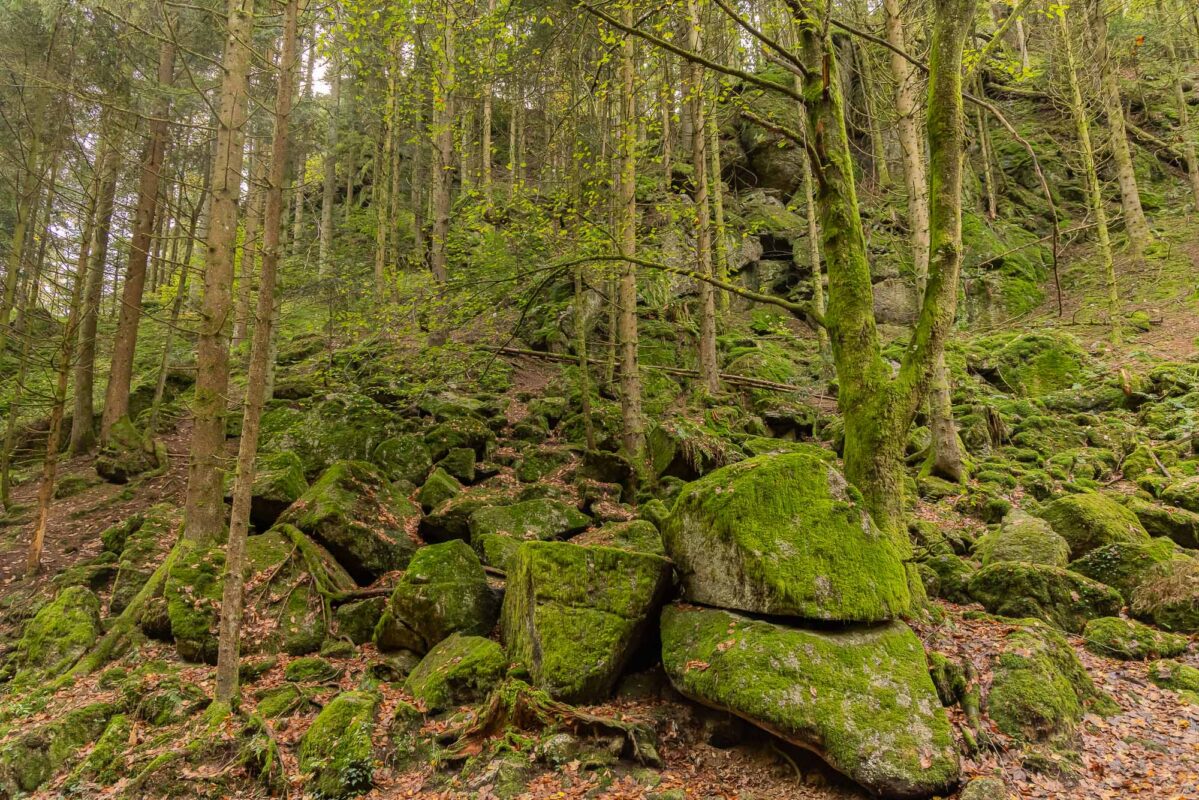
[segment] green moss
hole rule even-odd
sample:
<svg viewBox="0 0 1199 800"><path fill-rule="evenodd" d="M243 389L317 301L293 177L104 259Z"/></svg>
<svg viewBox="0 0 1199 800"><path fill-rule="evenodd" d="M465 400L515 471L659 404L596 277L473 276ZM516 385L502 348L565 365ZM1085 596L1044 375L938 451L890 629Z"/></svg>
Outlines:
<svg viewBox="0 0 1199 800"><path fill-rule="evenodd" d="M937 577L935 583L931 588L926 582L926 588L934 596L942 598L951 602L964 604L972 601L968 588L970 580L977 570L973 565L952 553L942 553L924 559L920 565Z"/></svg>
<svg viewBox="0 0 1199 800"><path fill-rule="evenodd" d="M287 680L295 682L323 682L331 680L341 674L341 670L336 667L324 658L317 656L305 656L288 663L284 671L284 675Z"/></svg>
<svg viewBox="0 0 1199 800"><path fill-rule="evenodd" d="M68 764L78 750L101 736L116 709L111 703L96 703L72 710L45 724L35 727L11 740L0 750L0 792L9 797L25 792L32 792L49 780L59 769Z"/></svg>
<svg viewBox="0 0 1199 800"><path fill-rule="evenodd" d="M375 765L373 738L375 713L380 699L378 695L367 691L351 691L338 694L317 716L302 738L297 752L300 771L314 774L308 786L315 796L322 798L348 798L371 789Z"/></svg>
<svg viewBox="0 0 1199 800"><path fill-rule="evenodd" d="M1159 567L1180 556L1174 543L1167 539L1155 539L1143 542L1118 542L1094 549L1070 565L1071 570L1119 590L1125 599L1130 599L1137 588L1154 574Z"/></svg>
<svg viewBox="0 0 1199 800"><path fill-rule="evenodd" d="M93 593L85 588L76 586L62 589L52 602L42 607L26 626L20 639L17 643L14 661L16 672L12 682L14 686L31 685L45 679L57 678L72 666L95 642L101 630L99 601Z"/></svg>
<svg viewBox="0 0 1199 800"><path fill-rule="evenodd" d="M74 785L84 780L104 786L114 784L126 771L125 757L132 728L132 722L126 714L116 714L110 720L89 754L73 771L67 781L68 786Z"/></svg>
<svg viewBox="0 0 1199 800"><path fill-rule="evenodd" d="M1121 464L1121 471L1124 478L1130 481L1135 481L1147 474L1154 474L1159 472L1150 447L1143 444L1138 446L1124 458Z"/></svg>
<svg viewBox="0 0 1199 800"><path fill-rule="evenodd" d="M999 730L1009 736L1034 741L1066 735L1074 731L1088 709L1105 716L1117 711L1111 700L1097 689L1067 641L1059 633L1040 623L1026 621L1004 637L992 666L993 677L986 703L988 715Z"/></svg>
<svg viewBox="0 0 1199 800"><path fill-rule="evenodd" d="M1180 507L1192 512L1199 513L1199 474L1176 481L1166 486L1161 495L1161 499L1166 502Z"/></svg>
<svg viewBox="0 0 1199 800"><path fill-rule="evenodd" d="M174 674L164 676L152 673L127 682L123 689L128 705L133 708L135 718L154 726L166 726L182 721L208 706L210 699L203 688L193 683L186 683Z"/></svg>
<svg viewBox="0 0 1199 800"><path fill-rule="evenodd" d="M1127 499L1127 506L1136 516L1152 537L1167 537L1180 546L1191 549L1199 549L1199 514L1180 508L1158 504L1134 496Z"/></svg>
<svg viewBox="0 0 1199 800"><path fill-rule="evenodd" d="M950 725L931 680L921 643L907 626L897 622L868 628L823 632L781 626L724 611L672 605L662 612L662 663L673 685L683 694L718 709L730 711L804 747L814 748L831 765L877 795L900 797L926 796L947 791L958 781L958 758Z"/></svg>
<svg viewBox="0 0 1199 800"><path fill-rule="evenodd" d="M432 714L465 704L482 701L504 676L508 664L502 649L497 643L483 637L454 634L433 647L406 679L405 689Z"/></svg>
<svg viewBox="0 0 1199 800"><path fill-rule="evenodd" d="M286 508L303 495L308 486L301 461L297 455L289 451L276 453L263 453L258 457L255 467L255 476L251 491L251 521L261 530L270 526ZM234 476L230 474L226 482L226 496L231 499Z"/></svg>
<svg viewBox="0 0 1199 800"><path fill-rule="evenodd" d="M1188 642L1185 637L1158 631L1141 623L1117 617L1105 617L1089 621L1082 633L1087 648L1096 654L1128 660L1141 660L1179 655L1186 650Z"/></svg>
<svg viewBox="0 0 1199 800"><path fill-rule="evenodd" d="M547 498L538 498L508 505L480 508L471 514L469 524L472 541L475 537L490 534L506 535L521 539L550 540L574 535L586 529L591 523L591 518L564 502Z"/></svg>
<svg viewBox="0 0 1199 800"><path fill-rule="evenodd" d="M392 487L376 469L364 462L344 461L332 465L280 519L280 523L291 524L323 545L356 580L363 584L369 584L385 573L405 567L417 547L413 530L420 510L400 492Z"/></svg>
<svg viewBox="0 0 1199 800"><path fill-rule="evenodd" d="M345 460L369 460L381 442L402 432L402 420L368 396L355 394L335 394L314 402L305 402L295 406L273 405L262 415L260 452L292 452L300 459L306 476L313 477L335 462Z"/></svg>
<svg viewBox="0 0 1199 800"><path fill-rule="evenodd" d="M1064 630L1077 633L1082 630L1089 619L1117 614L1124 603L1116 590L1068 570L1047 565L1004 561L994 563L978 571L971 579L968 588L972 597L992 613L1015 618L1030 617L1045 620Z"/></svg>
<svg viewBox="0 0 1199 800"><path fill-rule="evenodd" d="M1065 539L1055 533L1045 521L1014 509L1004 520L999 528L980 537L976 544L975 553L984 566L998 561L1018 561L1064 567L1068 563L1069 547Z"/></svg>
<svg viewBox="0 0 1199 800"><path fill-rule="evenodd" d="M423 483L432 468L432 461L428 448L424 445L423 437L413 434L405 434L384 440L378 444L370 459L383 473L391 481L406 480L416 485Z"/></svg>
<svg viewBox="0 0 1199 800"><path fill-rule="evenodd" d="M1090 359L1074 338L1060 332L1046 331L1037 333L1001 334L975 341L972 345L976 360L985 365L980 371L984 374L994 374L1001 386L1014 394L1031 397L1036 397L1072 387L1084 378L1089 367Z"/></svg>
<svg viewBox="0 0 1199 800"><path fill-rule="evenodd" d="M415 495L415 499L427 513L463 490L456 479L439 466L433 470Z"/></svg>
<svg viewBox="0 0 1199 800"><path fill-rule="evenodd" d="M347 637L355 644L360 645L371 640L374 629L387 604L387 599L380 596L338 605L334 613L338 632L342 637Z"/></svg>
<svg viewBox="0 0 1199 800"><path fill-rule="evenodd" d="M460 632L469 635L487 635L494 627L498 614L498 602L488 583L478 557L469 545L459 539L439 544L429 545L418 550L392 594L389 609L397 627L387 644L422 654L451 634Z"/></svg>
<svg viewBox="0 0 1199 800"><path fill-rule="evenodd" d="M438 467L459 480L467 484L475 482L476 472L476 455L474 449L467 447L451 448L443 458L438 461Z"/></svg>
<svg viewBox="0 0 1199 800"><path fill-rule="evenodd" d="M1149 665L1149 678L1156 685L1178 691L1186 691L1199 693L1199 668L1172 660L1161 660Z"/></svg>
<svg viewBox="0 0 1199 800"><path fill-rule="evenodd" d="M482 508L513 502L513 490L509 487L483 484L468 488L441 504L421 520L419 530L425 541L434 542L442 542L451 539L471 539L469 521L474 512Z"/></svg>
<svg viewBox="0 0 1199 800"><path fill-rule="evenodd" d="M663 557L605 547L588 547L562 542L526 542L511 563L501 616L501 629L510 659L528 669L536 686L567 702L598 702L605 699L647 627L649 615L655 611L668 585L671 564Z"/></svg>
<svg viewBox="0 0 1199 800"><path fill-rule="evenodd" d="M439 461L455 448L472 448L479 460L486 460L495 444L495 435L483 421L475 417L465 416L459 418L448 420L430 429L426 434L424 440L434 461Z"/></svg>
<svg viewBox="0 0 1199 800"><path fill-rule="evenodd" d="M223 545L208 547L185 539L181 541L175 559L167 576L164 589L170 629L180 657L188 661L215 664L217 655L217 628L222 597L222 576L225 558Z"/></svg>
<svg viewBox="0 0 1199 800"><path fill-rule="evenodd" d="M101 532L100 538L104 551L119 556L123 550L129 536L139 529L145 518L140 514L134 514L125 520L110 527Z"/></svg>
<svg viewBox="0 0 1199 800"><path fill-rule="evenodd" d="M265 719L274 719L289 715L304 705L306 699L304 691L301 687L289 683L267 689L257 694L257 713Z"/></svg>
<svg viewBox="0 0 1199 800"><path fill-rule="evenodd" d="M661 536L657 528L649 521L641 519L621 522L609 522L599 528L595 533L598 541L613 547L661 555L665 554Z"/></svg>
<svg viewBox="0 0 1199 800"><path fill-rule="evenodd" d="M686 597L695 602L744 611L843 621L879 621L907 612L911 601L902 562L907 554L904 547L881 532L871 521L858 492L826 461L807 452L753 458L718 470L684 488L662 530L664 543L679 572Z"/></svg>
<svg viewBox="0 0 1199 800"><path fill-rule="evenodd" d="M142 435L127 416L114 423L110 430L108 440L97 456L96 469L99 476L112 483L124 484L134 477L166 468L166 449L161 443Z"/></svg>
<svg viewBox="0 0 1199 800"><path fill-rule="evenodd" d="M1199 632L1199 559L1187 557L1174 559L1160 566L1147 576L1133 593L1131 600L1131 608L1135 615L1166 630L1185 633Z"/></svg>
<svg viewBox="0 0 1199 800"><path fill-rule="evenodd" d="M1096 548L1116 542L1146 541L1149 536L1134 513L1124 506L1107 496L1096 492L1068 495L1052 502L1040 514L1069 545L1071 558L1076 559Z"/></svg>
<svg viewBox="0 0 1199 800"><path fill-rule="evenodd" d="M479 554L483 564L505 571L509 571L514 558L524 540L501 534L482 534L473 539L473 546Z"/></svg>
<svg viewBox="0 0 1199 800"><path fill-rule="evenodd" d="M121 550L117 575L109 603L109 614L119 614L144 586L177 539L181 517L175 507L168 504L157 504L136 518L141 521L136 528L129 533Z"/></svg>

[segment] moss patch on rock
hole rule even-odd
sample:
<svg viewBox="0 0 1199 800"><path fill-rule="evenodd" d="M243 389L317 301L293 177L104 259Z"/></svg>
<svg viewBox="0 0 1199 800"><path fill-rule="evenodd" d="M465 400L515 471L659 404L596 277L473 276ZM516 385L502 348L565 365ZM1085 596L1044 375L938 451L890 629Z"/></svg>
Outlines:
<svg viewBox="0 0 1199 800"><path fill-rule="evenodd" d="M525 540L549 540L567 537L585 530L591 523L591 518L564 502L548 498L537 498L509 505L480 508L471 514L469 524L472 541L476 537L489 534L506 535Z"/></svg>
<svg viewBox="0 0 1199 800"><path fill-rule="evenodd" d="M1090 619L1116 615L1124 602L1116 590L1066 569L1047 565L1016 562L996 562L978 571L969 582L970 595L992 613L1015 618L1030 617L1043 620L1069 632L1079 633Z"/></svg>
<svg viewBox="0 0 1199 800"><path fill-rule="evenodd" d="M677 565L686 599L709 605L751 612L850 622L881 621L907 612L911 603L903 562L907 554L904 546L888 537L874 525L857 491L825 460L806 452L755 457L716 471L685 487L661 530L667 552Z"/></svg>
<svg viewBox="0 0 1199 800"><path fill-rule="evenodd" d="M1180 556L1174 543L1168 539L1159 538L1141 542L1118 542L1094 549L1070 565L1070 569L1081 574L1119 590L1126 600L1130 600L1138 587L1152 576L1160 568Z"/></svg>
<svg viewBox="0 0 1199 800"><path fill-rule="evenodd" d="M480 636L488 634L494 626L498 615L498 601L488 583L478 557L471 547L461 540L452 540L445 543L430 545L418 550L391 596L389 608L396 627L387 644L418 653L424 653L451 634L458 633Z"/></svg>
<svg viewBox="0 0 1199 800"><path fill-rule="evenodd" d="M9 741L0 751L0 795L11 797L36 790L67 764L80 748L101 736L116 710L115 706L109 703L96 703L72 710Z"/></svg>
<svg viewBox="0 0 1199 800"><path fill-rule="evenodd" d="M508 664L503 650L496 642L482 637L454 634L434 646L406 679L405 689L432 714L461 705L482 701L504 676Z"/></svg>
<svg viewBox="0 0 1199 800"><path fill-rule="evenodd" d="M974 553L984 565L1002 561L1017 561L1065 567L1069 558L1069 546L1064 538L1055 533L1048 523L1018 510L1013 510L1004 519L999 528L984 535L977 541Z"/></svg>
<svg viewBox="0 0 1199 800"><path fill-rule="evenodd" d="M820 755L832 766L877 795L896 798L923 797L950 790L958 780L959 763L950 725L930 677L922 645L907 625L897 622L869 628L823 632L781 626L724 611L686 606L669 606L662 613L663 665L673 685L682 693L713 708L729 711Z"/></svg>
<svg viewBox="0 0 1199 800"><path fill-rule="evenodd" d="M309 786L315 795L326 798L348 798L365 792L372 787L375 761L373 739L375 714L380 700L379 695L366 691L351 691L338 694L316 717L302 738L298 750L298 763L301 771L313 774Z"/></svg>
<svg viewBox="0 0 1199 800"><path fill-rule="evenodd" d="M1082 633L1087 648L1095 654L1129 660L1141 660L1176 656L1185 651L1188 643L1186 638L1179 635L1161 632L1141 623L1117 617L1104 617L1089 621Z"/></svg>
<svg viewBox="0 0 1199 800"><path fill-rule="evenodd" d="M76 586L61 590L53 601L42 608L26 626L16 648L14 663L16 670L12 683L16 686L30 685L46 678L56 678L72 667L96 640L100 632L100 605L96 595L84 587Z"/></svg>
<svg viewBox="0 0 1199 800"><path fill-rule="evenodd" d="M1090 492L1062 497L1046 506L1041 515L1069 545L1071 559L1077 559L1093 549L1116 542L1146 541L1150 536L1132 511L1109 497L1099 493Z"/></svg>

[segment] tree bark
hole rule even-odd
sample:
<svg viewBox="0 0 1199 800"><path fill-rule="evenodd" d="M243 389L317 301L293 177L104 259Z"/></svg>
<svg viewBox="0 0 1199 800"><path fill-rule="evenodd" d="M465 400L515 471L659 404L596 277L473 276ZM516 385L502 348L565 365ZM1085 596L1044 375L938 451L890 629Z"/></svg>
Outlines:
<svg viewBox="0 0 1199 800"><path fill-rule="evenodd" d="M227 322L230 311L234 256L249 88L248 81L254 18L254 0L228 0L227 29L218 120L216 151L212 169L207 255L197 341L197 377L193 407L194 423L184 513L184 535L189 541L210 544L220 539L223 529L223 457L229 369Z"/></svg>
<svg viewBox="0 0 1199 800"><path fill-rule="evenodd" d="M699 63L690 63L688 85L692 122L692 158L697 257L697 270L704 275L712 276L711 225L708 192L708 160L706 122L707 118L704 68ZM699 281L700 331L698 360L702 386L709 395L719 392L719 368L716 349L716 310L713 286L705 281ZM703 52L699 13L696 0L687 0L688 46L693 52Z"/></svg>
<svg viewBox="0 0 1199 800"><path fill-rule="evenodd" d="M432 225L430 240L430 267L435 282L441 287L448 279L448 264L447 241L449 232L454 163L454 94L456 90L455 55L456 21L453 4L448 4L440 33L436 76L433 82L433 114L434 162L431 181ZM430 343L441 344L446 341L446 323L440 319L431 323Z"/></svg>
<svg viewBox="0 0 1199 800"><path fill-rule="evenodd" d="M217 703L230 703L236 694L243 604L245 552L261 417L266 398L274 323L274 303L283 199L293 87L296 75L296 43L299 0L288 0L285 11L278 94L276 102L271 169L267 188L264 220L262 268L243 416L223 581L223 595L219 629L215 698Z"/></svg>
<svg viewBox="0 0 1199 800"><path fill-rule="evenodd" d="M322 278L327 278L331 272L330 251L333 233L333 214L336 189L337 155L339 127L341 77L341 68L339 59L334 55L330 61L330 70L332 74L330 81L329 114L323 169L322 205L319 238L318 274Z"/></svg>
<svg viewBox="0 0 1199 800"><path fill-rule="evenodd" d="M1183 63L1178 54L1175 27L1169 18L1163 0L1157 0L1158 19L1165 26L1164 35L1171 75L1183 155L1192 193L1195 209L1199 212L1199 159L1196 152L1196 134L1189 130L1189 108L1183 86Z"/></svg>
<svg viewBox="0 0 1199 800"><path fill-rule="evenodd" d="M248 171L251 176L246 201L246 214L236 300L232 346L236 349L249 337L250 311L252 302L254 278L260 253L262 221L264 211L266 166L269 153L263 148L255 148L251 154L251 161Z"/></svg>
<svg viewBox="0 0 1199 800"><path fill-rule="evenodd" d="M149 123L150 139L141 165L136 209L125 279L114 340L109 377L100 429L101 444L105 442L114 423L128 414L130 390L144 287L168 133L167 119L170 113L170 97L164 91L172 85L176 50L174 42L164 40L160 46L156 88L162 95L153 107L153 117Z"/></svg>
<svg viewBox="0 0 1199 800"><path fill-rule="evenodd" d="M638 360L637 288L635 264L626 261L621 270L618 287L616 338L619 350L623 435L623 443L626 454L639 471L642 466L645 444L645 431ZM636 174L637 128L635 86L635 41L627 36L620 42L619 63L619 92L620 112L618 152L619 164L619 178L617 204L617 242L624 256L636 255L637 237ZM631 0L624 0L621 10L623 24L631 26L634 20Z"/></svg>

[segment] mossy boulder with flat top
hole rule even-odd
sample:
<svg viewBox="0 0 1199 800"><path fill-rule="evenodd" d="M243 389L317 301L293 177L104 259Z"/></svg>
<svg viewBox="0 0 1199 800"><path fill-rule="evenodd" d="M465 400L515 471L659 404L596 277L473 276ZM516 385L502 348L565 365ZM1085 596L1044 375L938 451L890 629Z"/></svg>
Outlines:
<svg viewBox="0 0 1199 800"><path fill-rule="evenodd" d="M360 394L343 393L329 395L318 400L312 399L295 405L273 404L262 415L260 452L292 452L301 460L306 478L313 478L335 462L346 460L369 461L382 442L398 434L404 426L401 418L371 398Z"/></svg>
<svg viewBox="0 0 1199 800"><path fill-rule="evenodd" d="M755 457L715 471L685 487L662 527L664 546L679 570L685 599L698 603L749 612L844 622L873 622L891 619L908 611L911 601L904 566L907 547L876 528L859 493L823 458L805 452Z"/></svg>
<svg viewBox="0 0 1199 800"><path fill-rule="evenodd" d="M1070 548L1070 559L1077 559L1094 549L1116 542L1148 541L1149 535L1133 512L1113 499L1097 492L1088 493L1068 495L1051 502L1041 513L1042 518L1048 522L1055 532L1066 540Z"/></svg>
<svg viewBox="0 0 1199 800"><path fill-rule="evenodd" d="M478 557L471 547L460 539L439 544L429 545L418 550L392 594L388 609L394 624L388 644L422 654L450 635L458 632L479 636L487 635L494 627L498 614L498 600L489 585Z"/></svg>
<svg viewBox="0 0 1199 800"><path fill-rule="evenodd" d="M1161 500L1192 512L1199 513L1199 475L1181 479L1166 486L1161 493Z"/></svg>
<svg viewBox="0 0 1199 800"><path fill-rule="evenodd" d="M462 491L462 486L456 479L440 467L436 467L429 475L415 495L415 499L427 513L431 511Z"/></svg>
<svg viewBox="0 0 1199 800"><path fill-rule="evenodd" d="M1038 397L1070 388L1085 378L1091 359L1072 336L1058 332L1046 331L1015 334L999 334L979 340L972 344L971 365L975 371L1014 394L1030 397Z"/></svg>
<svg viewBox="0 0 1199 800"><path fill-rule="evenodd" d="M1129 660L1141 660L1175 656L1185 652L1188 643L1185 637L1156 630L1142 623L1117 617L1104 617L1089 621L1082 633L1087 649L1099 655Z"/></svg>
<svg viewBox="0 0 1199 800"><path fill-rule="evenodd" d="M1182 508L1152 502L1133 496L1127 499L1127 506L1136 516L1152 537L1167 537L1182 547L1199 550L1199 514Z"/></svg>
<svg viewBox="0 0 1199 800"><path fill-rule="evenodd" d="M293 525L324 546L359 583L367 585L391 570L404 569L420 542L414 533L420 514L419 509L368 463L342 460L332 466L280 517L280 522Z"/></svg>
<svg viewBox="0 0 1199 800"><path fill-rule="evenodd" d="M181 517L177 508L168 504L158 504L137 516L138 524L126 537L120 551L117 574L109 601L108 614L115 615L123 611L150 578L177 539Z"/></svg>
<svg viewBox="0 0 1199 800"><path fill-rule="evenodd" d="M1170 659L1165 659L1152 663L1149 668L1149 679L1157 686L1177 691L1189 700L1193 705L1199 705L1199 668Z"/></svg>
<svg viewBox="0 0 1199 800"><path fill-rule="evenodd" d="M467 487L449 499L444 501L421 519L419 529L422 538L429 542L442 542L453 539L471 540L470 519L474 512L482 508L506 504L515 501L515 492L512 487L489 481L483 484Z"/></svg>
<svg viewBox="0 0 1199 800"><path fill-rule="evenodd" d="M72 666L94 643L101 631L99 599L89 590L79 585L61 590L53 601L42 608L26 625L16 648L14 664L16 671L13 681L14 685L28 685L46 678L57 678Z"/></svg>
<svg viewBox="0 0 1199 800"><path fill-rule="evenodd" d="M470 703L482 702L504 676L508 664L503 649L496 642L483 637L454 634L434 646L411 672L405 683L405 689L432 714Z"/></svg>
<svg viewBox="0 0 1199 800"><path fill-rule="evenodd" d="M997 562L979 570L971 579L968 587L971 596L990 612L1008 617L1041 619L1069 632L1079 633L1090 619L1118 614L1124 600L1115 589L1068 570L1048 565L1019 562Z"/></svg>
<svg viewBox="0 0 1199 800"><path fill-rule="evenodd" d="M1017 561L1065 567L1069 558L1069 546L1064 538L1055 533L1048 523L1042 520L1015 509L1006 516L998 529L987 533L978 539L974 552L984 566L998 561Z"/></svg>
<svg viewBox="0 0 1199 800"><path fill-rule="evenodd" d="M294 452L287 451L274 453L263 453L256 459L254 480L251 490L250 520L259 531L270 527L287 508L304 493L308 486L301 460ZM231 474L227 478L225 488L226 500L231 502L235 477Z"/></svg>
<svg viewBox="0 0 1199 800"><path fill-rule="evenodd" d="M147 473L166 470L168 457L166 447L161 441L143 435L128 417L123 417L114 423L110 430L107 442L100 449L95 464L97 474L107 482L123 485L133 478Z"/></svg>
<svg viewBox="0 0 1199 800"><path fill-rule="evenodd" d="M1116 542L1090 551L1069 565L1071 570L1119 590L1126 601L1130 600L1138 587L1165 565L1177 558L1183 557L1174 543L1170 539L1159 538L1141 542Z"/></svg>
<svg viewBox="0 0 1199 800"><path fill-rule="evenodd" d="M354 797L369 790L373 784L374 756L373 737L376 711L381 698L373 692L359 690L340 693L322 709L303 736L298 749L298 764L301 771L313 775L306 788L315 796L331 799Z"/></svg>
<svg viewBox="0 0 1199 800"><path fill-rule="evenodd" d="M474 451L477 459L484 460L488 457L495 445L495 435L484 421L474 416L463 416L445 421L431 428L425 435L424 440L434 462L440 461L452 450L458 448L468 448Z"/></svg>
<svg viewBox="0 0 1199 800"><path fill-rule="evenodd" d="M477 537L489 534L505 535L524 540L550 540L568 537L584 530L591 524L591 518L571 505L551 498L537 498L509 505L480 508L471 514L469 524L472 541Z"/></svg>
<svg viewBox="0 0 1199 800"><path fill-rule="evenodd" d="M375 449L370 460L379 468L388 479L393 481L406 480L415 485L423 483L432 468L432 459L422 437L415 434L404 434L381 441Z"/></svg>
<svg viewBox="0 0 1199 800"><path fill-rule="evenodd" d="M1105 716L1119 711L1112 700L1096 687L1071 646L1059 632L1036 620L1021 620L1016 628L1003 637L991 667L992 681L986 700L986 713L1003 734L1027 741L1038 741L1072 733L1088 710Z"/></svg>
<svg viewBox="0 0 1199 800"><path fill-rule="evenodd" d="M535 685L557 698L574 703L602 701L609 694L632 653L641 640L669 585L670 562L664 557L607 547L583 546L565 542L525 542L511 561L501 615L501 630L509 658L528 669Z"/></svg>
<svg viewBox="0 0 1199 800"><path fill-rule="evenodd" d="M922 798L952 790L959 777L959 762L950 722L938 698L920 640L903 622L839 630L806 630L753 619L722 610L676 605L665 608L661 617L663 667L675 688L688 697L718 710L730 712L797 745L815 751L833 767L877 795L890 798Z"/></svg>

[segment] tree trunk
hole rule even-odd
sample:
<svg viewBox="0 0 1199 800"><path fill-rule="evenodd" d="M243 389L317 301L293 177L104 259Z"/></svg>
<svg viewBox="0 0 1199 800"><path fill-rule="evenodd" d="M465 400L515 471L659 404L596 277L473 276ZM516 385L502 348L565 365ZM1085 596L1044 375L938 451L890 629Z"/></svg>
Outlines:
<svg viewBox="0 0 1199 800"><path fill-rule="evenodd" d="M223 458L229 367L226 323L230 310L239 195L242 178L243 144L247 115L248 83L253 27L253 0L229 0L215 158L213 162L206 265L197 341L197 377L193 407L194 421L185 505L185 537L193 542L212 543L219 539L223 529Z"/></svg>
<svg viewBox="0 0 1199 800"><path fill-rule="evenodd" d="M150 123L150 138L141 168L136 209L125 279L115 335L100 432L101 443L105 442L114 423L128 414L130 390L144 287L168 133L167 119L170 113L170 97L165 92L153 108L153 118ZM173 41L165 41L160 45L157 79L157 89L162 92L172 85L176 50Z"/></svg>
<svg viewBox="0 0 1199 800"><path fill-rule="evenodd" d="M718 280L728 283L731 268L723 196L723 185L720 152L719 129L715 103L710 108L705 124L708 138L711 172L710 178L714 213L715 259L715 275ZM730 295L727 291L720 291L717 298L719 311L723 314L729 313Z"/></svg>
<svg viewBox="0 0 1199 800"><path fill-rule="evenodd" d="M1158 19L1166 27L1163 33L1167 50L1178 118L1178 127L1195 209L1199 212L1199 159L1196 152L1196 134L1189 130L1189 109L1183 85L1183 63L1178 54L1175 27L1169 19L1163 0L1157 0Z"/></svg>
<svg viewBox="0 0 1199 800"><path fill-rule="evenodd" d="M618 305L616 333L620 357L620 390L622 407L623 441L626 454L639 471L642 467L645 444L645 431L638 360L637 288L635 264L626 261L621 270L616 301ZM637 243L636 169L637 135L635 84L635 42L627 36L620 42L619 65L619 88L620 118L618 135L619 181L617 203L617 242L623 256L635 256ZM624 2L621 9L622 21L631 28L634 19L631 2Z"/></svg>
<svg viewBox="0 0 1199 800"><path fill-rule="evenodd" d="M712 263L711 226L708 193L708 163L705 100L706 96L703 66L694 62L689 65L688 88L691 106L692 128L692 157L697 256L697 270L703 275L712 276ZM713 286L702 279L699 283L700 331L698 362L701 383L708 394L719 393L719 366L716 349L716 310ZM688 46L694 53L703 51L697 0L687 0Z"/></svg>
<svg viewBox="0 0 1199 800"><path fill-rule="evenodd" d="M319 276L326 279L329 275L331 267L329 257L333 233L333 213L336 188L337 155L339 128L341 73L340 61L335 56L330 59L330 70L332 74L330 79L329 114L326 146L323 155L323 173L322 204L319 239Z"/></svg>
<svg viewBox="0 0 1199 800"><path fill-rule="evenodd" d="M431 186L432 200L432 226L430 240L430 268L436 284L444 285L448 279L447 242L450 225L451 196L453 180L454 115L456 19L453 4L447 4L441 32L437 74L433 82L433 121L432 130L435 144ZM440 319L431 323L430 343L441 344L446 340L446 323Z"/></svg>
<svg viewBox="0 0 1199 800"><path fill-rule="evenodd" d="M75 366L72 423L69 446L69 452L73 455L83 454L91 450L95 443L94 382L97 326L111 226L115 203L115 195L121 157L116 122L110 111L108 118L101 121L102 137L101 154L98 159L101 176L96 208L96 221L82 306L79 330L78 357Z"/></svg>
<svg viewBox="0 0 1199 800"><path fill-rule="evenodd" d="M276 104L271 167L265 207L262 269L239 449L223 581L223 596L219 630L215 701L229 704L236 695L243 600L245 553L261 416L266 397L273 331L274 303L283 199L293 87L296 73L296 43L299 0L288 0L285 10L283 42L280 60L281 73Z"/></svg>
<svg viewBox="0 0 1199 800"><path fill-rule="evenodd" d="M1066 9L1062 9L1057 14L1065 62L1065 72L1068 84L1070 108L1075 126L1085 179L1087 186L1090 211L1095 220L1097 244L1107 290L1108 309L1112 340L1118 343L1121 337L1118 293L1113 254L1107 220L1105 203L1100 182L1097 173L1087 107L1081 91L1071 31Z"/></svg>
<svg viewBox="0 0 1199 800"><path fill-rule="evenodd" d="M1120 189L1125 228L1134 257L1139 259L1152 242L1152 235L1141 205L1133 161L1125 127L1123 107L1116 72L1115 60L1111 56L1108 39L1105 13L1099 0L1089 0L1094 40L1094 56L1100 70L1100 95L1108 125L1110 149Z"/></svg>
<svg viewBox="0 0 1199 800"><path fill-rule="evenodd" d="M253 287L260 250L262 220L264 211L266 166L269 153L263 148L255 148L251 154L251 163L248 170L251 176L246 201L246 214L235 309L232 345L236 350L249 336L251 306L253 297Z"/></svg>

